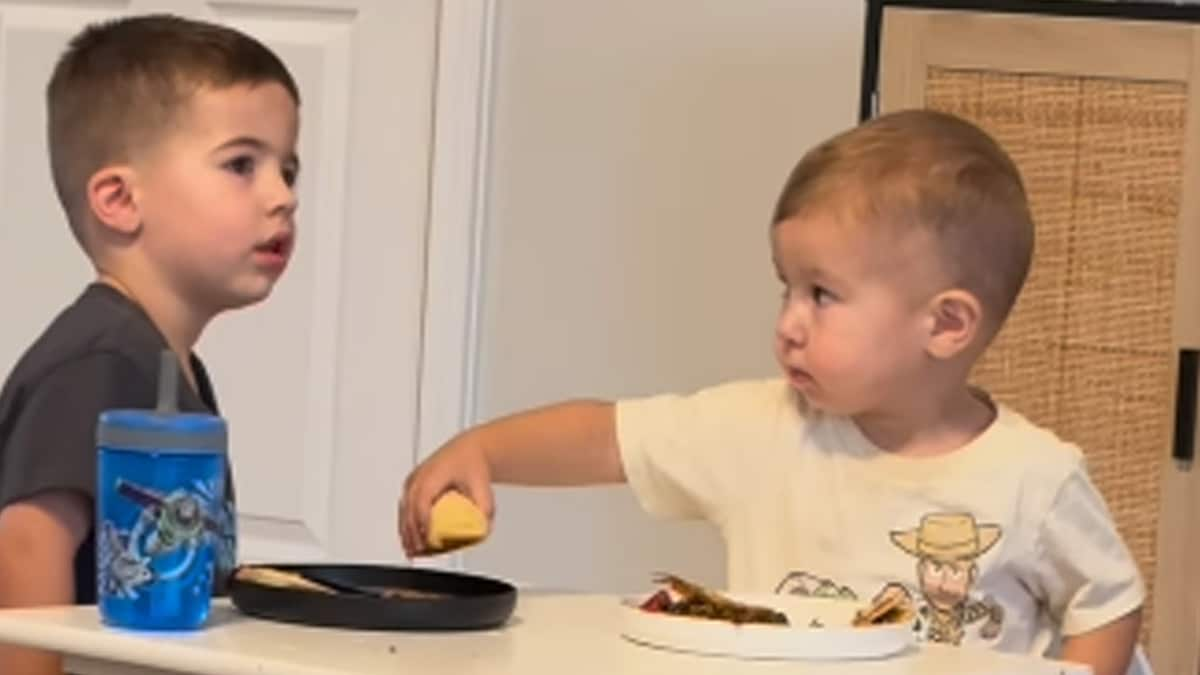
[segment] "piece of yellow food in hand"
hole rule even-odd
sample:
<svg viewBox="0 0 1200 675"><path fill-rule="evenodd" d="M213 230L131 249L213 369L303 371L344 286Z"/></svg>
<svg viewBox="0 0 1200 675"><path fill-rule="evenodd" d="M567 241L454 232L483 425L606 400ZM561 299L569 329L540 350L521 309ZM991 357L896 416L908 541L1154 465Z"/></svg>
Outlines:
<svg viewBox="0 0 1200 675"><path fill-rule="evenodd" d="M431 552L444 552L474 544L485 538L488 532L488 522L486 516L473 502L457 491L447 491L432 506L426 542Z"/></svg>

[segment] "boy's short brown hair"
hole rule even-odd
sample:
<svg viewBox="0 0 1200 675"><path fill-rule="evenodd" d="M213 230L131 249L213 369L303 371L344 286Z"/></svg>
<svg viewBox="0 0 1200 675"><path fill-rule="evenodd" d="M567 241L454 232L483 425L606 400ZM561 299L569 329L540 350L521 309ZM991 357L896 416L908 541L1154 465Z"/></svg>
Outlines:
<svg viewBox="0 0 1200 675"><path fill-rule="evenodd" d="M165 14L154 14L120 18L88 26L72 39L56 66L46 90L49 153L54 184L76 239L84 244L83 227L87 212L86 185L92 175L105 166L129 161L135 149L157 143L196 90L205 86L219 87L273 82L284 86L298 106L299 90L285 65L269 48L247 35L227 27Z"/></svg>
<svg viewBox="0 0 1200 675"><path fill-rule="evenodd" d="M984 305L990 327L997 330L1010 311L1028 274L1034 243L1034 228L1022 179L1014 162L992 137L973 124L950 114L920 109L885 114L827 140L805 155L790 175L775 208L772 223L815 212L825 212L853 225L888 228L922 228L936 236L942 265L955 284L975 294Z"/></svg>

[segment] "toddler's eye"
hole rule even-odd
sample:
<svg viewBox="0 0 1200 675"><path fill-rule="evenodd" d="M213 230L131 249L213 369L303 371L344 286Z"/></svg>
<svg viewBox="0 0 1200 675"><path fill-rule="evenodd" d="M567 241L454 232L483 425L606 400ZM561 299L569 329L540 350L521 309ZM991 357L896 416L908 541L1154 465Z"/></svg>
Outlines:
<svg viewBox="0 0 1200 675"><path fill-rule="evenodd" d="M254 158L247 155L239 156L225 162L224 167L241 176L246 176L253 173L255 166Z"/></svg>
<svg viewBox="0 0 1200 675"><path fill-rule="evenodd" d="M812 298L817 305L825 305L837 299L833 294L826 289L820 286L814 286L812 290Z"/></svg>

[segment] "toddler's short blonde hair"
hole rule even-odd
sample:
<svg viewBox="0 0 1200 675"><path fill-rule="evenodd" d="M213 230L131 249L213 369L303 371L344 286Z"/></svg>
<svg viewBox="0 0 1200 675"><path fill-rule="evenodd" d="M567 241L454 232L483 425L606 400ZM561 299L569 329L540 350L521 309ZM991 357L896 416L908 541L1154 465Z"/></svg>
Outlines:
<svg viewBox="0 0 1200 675"><path fill-rule="evenodd" d="M973 293L984 307L986 321L996 330L1008 315L1026 279L1034 248L1034 227L1022 179L1014 162L992 137L973 124L950 114L920 109L885 114L827 140L806 154L790 175L775 208L772 224L818 212L831 214L844 223L873 228L922 228L934 235L939 261L956 286Z"/></svg>

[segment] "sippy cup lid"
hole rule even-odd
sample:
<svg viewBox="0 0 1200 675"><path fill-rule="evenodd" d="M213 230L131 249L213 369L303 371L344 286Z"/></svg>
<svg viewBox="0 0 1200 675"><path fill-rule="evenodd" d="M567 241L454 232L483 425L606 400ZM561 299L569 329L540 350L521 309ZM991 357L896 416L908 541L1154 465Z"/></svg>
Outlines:
<svg viewBox="0 0 1200 675"><path fill-rule="evenodd" d="M225 421L219 416L202 413L182 413L178 411L177 398L179 374L179 365L174 353L168 349L161 352L157 404L154 410L121 409L104 411L100 414L97 429L97 446L125 450L139 450L170 454L200 454L225 453L227 444L227 429Z"/></svg>

